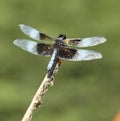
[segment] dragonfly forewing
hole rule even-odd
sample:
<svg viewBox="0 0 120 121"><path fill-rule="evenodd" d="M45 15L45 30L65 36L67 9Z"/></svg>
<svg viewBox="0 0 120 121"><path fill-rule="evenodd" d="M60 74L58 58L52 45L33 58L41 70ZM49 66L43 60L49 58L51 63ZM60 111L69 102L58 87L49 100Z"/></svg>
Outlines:
<svg viewBox="0 0 120 121"><path fill-rule="evenodd" d="M99 44L101 44L105 42L106 42L106 38L104 37L89 37L87 38L76 38L66 39L65 41L68 45L69 46L82 47L86 47L95 46Z"/></svg>
<svg viewBox="0 0 120 121"><path fill-rule="evenodd" d="M55 40L51 37L41 32L40 32L34 28L33 27L22 24L19 25L22 32L27 35L33 39L38 40L38 41L41 40L53 40L51 41Z"/></svg>

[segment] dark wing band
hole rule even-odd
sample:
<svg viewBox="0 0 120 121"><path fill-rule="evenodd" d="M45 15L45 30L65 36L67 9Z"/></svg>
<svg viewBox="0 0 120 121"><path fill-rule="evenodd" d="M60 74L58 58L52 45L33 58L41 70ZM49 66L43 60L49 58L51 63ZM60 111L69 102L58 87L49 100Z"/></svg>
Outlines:
<svg viewBox="0 0 120 121"><path fill-rule="evenodd" d="M79 50L67 48L65 48L61 49L58 53L58 57L61 59L72 61L80 61L89 60L98 59L102 58L102 57L101 53L95 51L89 50L80 50L82 49Z"/></svg>
<svg viewBox="0 0 120 121"><path fill-rule="evenodd" d="M69 60L71 60L75 55L77 51L78 50L66 48L63 48L59 50L58 53L58 57L62 59Z"/></svg>
<svg viewBox="0 0 120 121"><path fill-rule="evenodd" d="M41 55L48 56L52 55L53 50L53 46L46 44L38 43L37 46L37 50L36 48L37 53Z"/></svg>

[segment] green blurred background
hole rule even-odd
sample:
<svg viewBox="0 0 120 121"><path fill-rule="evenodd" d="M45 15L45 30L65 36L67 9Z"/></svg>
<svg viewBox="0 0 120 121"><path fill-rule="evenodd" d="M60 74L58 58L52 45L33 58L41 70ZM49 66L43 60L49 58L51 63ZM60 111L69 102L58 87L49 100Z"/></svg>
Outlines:
<svg viewBox="0 0 120 121"><path fill-rule="evenodd" d="M20 30L18 26L21 23L32 26L43 32L44 32L53 37L56 38L58 34L62 33L66 34L68 38L82 37L99 36L105 36L108 40L105 44L94 47L87 49L91 49L99 51L103 54L103 58L99 60L80 62L71 62L65 61L63 62L55 80L54 86L51 88L49 90L43 99L42 107L35 112L33 117L33 121L112 121L114 116L120 108L120 1L118 0L50 0L1 0L0 3L0 121L19 121L21 120L37 89L40 84L46 73L46 68L50 58L43 57L30 54L14 46L12 42L17 38L25 38L29 39L29 37L25 36Z"/></svg>

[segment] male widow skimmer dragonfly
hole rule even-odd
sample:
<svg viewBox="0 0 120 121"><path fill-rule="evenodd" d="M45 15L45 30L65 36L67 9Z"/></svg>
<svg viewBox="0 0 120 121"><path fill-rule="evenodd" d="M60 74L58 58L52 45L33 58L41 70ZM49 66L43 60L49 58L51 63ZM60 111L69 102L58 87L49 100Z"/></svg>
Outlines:
<svg viewBox="0 0 120 121"><path fill-rule="evenodd" d="M34 41L23 39L15 39L13 43L17 46L31 53L36 55L51 56L51 60L49 62L47 67L48 73L48 77L52 77L51 76L55 68L55 66L58 61L64 59L62 60L76 61L80 61L97 59L103 58L102 57L101 53L91 50L78 49L74 49L76 46L76 48L81 47L88 47L97 45L105 42L106 40L106 38L102 37L96 37L80 38L76 38L66 39L66 35L62 34L61 34L55 39L49 36L44 33L40 32L34 28L31 27L23 24L21 24L19 25L22 32L30 37L35 40L40 41L40 43ZM49 41L49 45L48 43Z"/></svg>

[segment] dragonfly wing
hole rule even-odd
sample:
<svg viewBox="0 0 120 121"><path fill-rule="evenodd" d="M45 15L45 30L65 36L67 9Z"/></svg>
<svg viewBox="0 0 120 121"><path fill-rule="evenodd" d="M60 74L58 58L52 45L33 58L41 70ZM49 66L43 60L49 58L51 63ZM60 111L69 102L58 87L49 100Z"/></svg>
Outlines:
<svg viewBox="0 0 120 121"><path fill-rule="evenodd" d="M40 40L53 40L51 41L55 40L51 37L41 32L40 32L34 28L33 27L22 24L19 25L22 32L32 38L39 41Z"/></svg>
<svg viewBox="0 0 120 121"><path fill-rule="evenodd" d="M16 41L15 39L13 43L17 46L21 48L26 51L36 55L40 55L49 56L52 54L53 48L51 45L39 43L29 40L23 39L16 39Z"/></svg>
<svg viewBox="0 0 120 121"><path fill-rule="evenodd" d="M104 37L89 37L87 38L78 38L66 39L65 41L67 45L68 43L68 46L83 47L88 47L93 46L104 43L105 41L106 43L106 38Z"/></svg>
<svg viewBox="0 0 120 121"><path fill-rule="evenodd" d="M102 58L102 57L101 53L97 52L98 51L88 50L83 50L81 49L79 50L67 48L63 48L65 49L61 49L58 54L58 57L61 59L72 61L82 61L89 60L98 59Z"/></svg>

